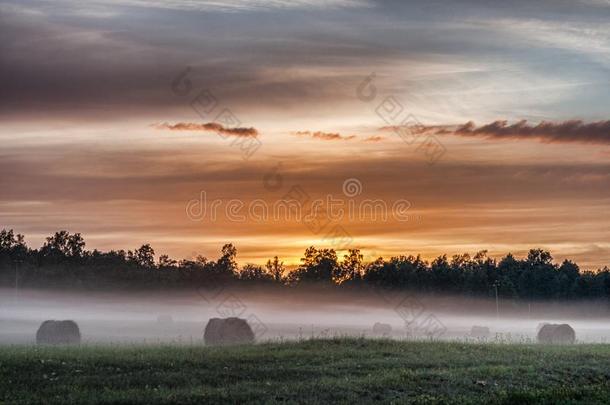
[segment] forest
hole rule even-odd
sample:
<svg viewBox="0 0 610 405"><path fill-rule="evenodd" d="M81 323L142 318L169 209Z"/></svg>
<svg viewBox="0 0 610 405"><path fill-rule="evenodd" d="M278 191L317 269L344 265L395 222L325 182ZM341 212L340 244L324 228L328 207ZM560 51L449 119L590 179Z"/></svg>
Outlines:
<svg viewBox="0 0 610 405"><path fill-rule="evenodd" d="M437 292L486 297L497 293L500 297L512 299L604 299L610 298L610 270L607 266L597 271L583 271L572 261L554 262L551 253L542 249L531 249L525 258L518 258L509 253L499 260L488 257L486 251L451 256L443 255L427 262L418 255L402 255L365 262L359 249L351 249L341 258L334 249L307 247L298 266L287 267L276 255L263 266L253 264L237 265L237 248L232 243L224 244L218 258L214 261L200 255L194 259L173 260L165 254L156 258L154 249L147 243L134 250L113 250L106 252L86 249L86 243L81 234L60 231L47 238L43 246L38 249L27 247L24 236L4 228L0 233L0 285L6 287L29 288L85 288L89 289L110 288L211 288L220 284L245 285L249 283L287 288L313 284L334 288L378 287L400 289L409 289L421 292Z"/></svg>

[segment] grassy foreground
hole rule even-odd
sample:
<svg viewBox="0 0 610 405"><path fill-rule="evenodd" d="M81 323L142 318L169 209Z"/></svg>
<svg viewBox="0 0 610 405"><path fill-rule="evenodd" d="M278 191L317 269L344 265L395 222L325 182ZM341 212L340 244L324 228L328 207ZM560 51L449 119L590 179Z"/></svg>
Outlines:
<svg viewBox="0 0 610 405"><path fill-rule="evenodd" d="M332 339L224 348L207 348L200 346L124 347L0 347L0 403L188 403L289 402L293 403L366 402L466 403L471 402L516 403L607 403L610 399L610 345L580 345L568 347L545 347L534 345L479 344L348 339Z"/></svg>

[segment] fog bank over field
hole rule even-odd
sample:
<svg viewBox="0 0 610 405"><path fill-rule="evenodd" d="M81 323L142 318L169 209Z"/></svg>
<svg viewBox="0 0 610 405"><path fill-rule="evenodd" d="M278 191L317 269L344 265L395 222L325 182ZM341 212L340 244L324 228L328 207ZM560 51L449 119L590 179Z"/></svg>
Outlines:
<svg viewBox="0 0 610 405"><path fill-rule="evenodd" d="M472 325L484 326L490 329L489 341L506 341L525 342L535 339L537 325L542 322L569 323L576 331L577 341L598 343L610 341L609 306L603 301L575 302L531 302L499 300L497 314L495 300L466 298L450 296L415 294L411 292L379 290L338 291L331 289L220 289L213 290L190 290L147 292L89 292L0 289L0 344L33 343L37 329L42 321L49 319L72 319L78 323L84 343L161 343L202 344L203 329L210 318L238 316L248 320L259 341L333 336L340 335L375 337L372 326L377 322L391 325L390 337L398 339L421 338L474 340L470 335Z"/></svg>

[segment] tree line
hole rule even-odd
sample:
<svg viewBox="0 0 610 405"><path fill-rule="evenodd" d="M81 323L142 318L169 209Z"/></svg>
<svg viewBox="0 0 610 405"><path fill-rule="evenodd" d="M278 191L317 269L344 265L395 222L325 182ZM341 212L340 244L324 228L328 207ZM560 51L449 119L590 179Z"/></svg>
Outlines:
<svg viewBox="0 0 610 405"><path fill-rule="evenodd" d="M486 251L481 251L472 256L468 254L454 255L449 259L445 254L429 262L419 256L405 255L365 262L359 249L351 249L340 259L334 249L307 248L297 267L289 270L276 255L263 266L249 264L239 267L237 263L237 249L231 244L224 244L217 260L210 260L203 256L176 261L163 254L156 259L154 250L148 243L132 251L114 250L107 252L85 249L86 244L81 234L60 231L49 237L40 249L32 249L27 246L24 236L5 229L0 232L0 285L7 287L64 287L71 286L92 288L109 287L203 287L220 283L233 283L240 285L250 283L287 286L318 284L345 288L363 286L408 289L424 292L441 292L479 296L491 296L497 291L500 297L519 299L553 299L610 298L610 270L607 266L595 272L581 270L576 263L566 259L560 264L554 263L550 252L540 249L531 249L526 258L519 259L510 254L499 260L488 257Z"/></svg>

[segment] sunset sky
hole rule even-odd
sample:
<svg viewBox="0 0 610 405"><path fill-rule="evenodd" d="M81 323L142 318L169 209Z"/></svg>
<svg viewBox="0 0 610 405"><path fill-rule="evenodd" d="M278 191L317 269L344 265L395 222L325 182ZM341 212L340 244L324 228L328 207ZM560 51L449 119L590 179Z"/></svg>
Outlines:
<svg viewBox="0 0 610 405"><path fill-rule="evenodd" d="M149 242L159 254L185 259L200 254L214 259L225 242L237 245L239 263L262 263L274 255L295 265L306 247L361 248L367 260L380 256L421 253L426 259L486 249L496 258L511 252L520 257L533 247L549 248L557 261L568 257L591 271L610 263L610 0L475 1L259 0L141 0L45 1L0 1L0 140L0 226L24 234L30 247L39 247L50 233L63 229L84 234L89 249L132 249ZM364 200L380 200L391 208L396 201L408 201L407 219L344 216L316 229L297 219L259 220L249 215L241 222L225 216L225 206L235 199L247 207L254 201L272 206L297 189L314 200L330 197L359 207ZM215 218L191 211L204 193L207 203L217 200L223 211Z"/></svg>

